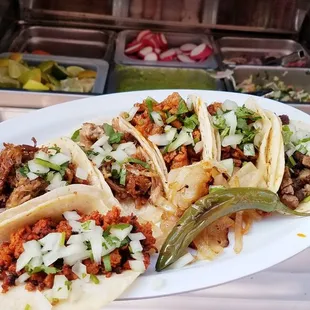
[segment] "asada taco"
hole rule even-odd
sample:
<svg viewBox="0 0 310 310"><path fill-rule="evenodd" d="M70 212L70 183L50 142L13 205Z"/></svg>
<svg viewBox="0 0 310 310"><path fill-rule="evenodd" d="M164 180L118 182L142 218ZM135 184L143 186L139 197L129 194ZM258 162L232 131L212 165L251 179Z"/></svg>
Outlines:
<svg viewBox="0 0 310 310"><path fill-rule="evenodd" d="M282 123L282 133L284 142L283 162L286 168L282 169L282 165L279 166L277 173L283 176L280 188L278 193L282 202L292 209L296 209L305 211L309 211L310 191L310 126L307 124L301 121L290 120L289 116L285 115L280 116Z"/></svg>
<svg viewBox="0 0 310 310"><path fill-rule="evenodd" d="M121 204L124 211L129 214L133 212L141 219L155 223L160 221L162 211L160 207L157 207L163 194L163 184L158 169L149 154L132 133L132 128L128 128L127 124L120 118L116 118L110 123L99 120L92 122L84 123L81 128L77 129L72 136L71 139L77 143L80 161L82 161L94 170L98 178L102 188L118 201Z"/></svg>
<svg viewBox="0 0 310 310"><path fill-rule="evenodd" d="M281 130L280 122L277 116L260 108L253 98L249 98L243 106L239 106L233 101L227 100L222 103L216 102L207 106L208 110L211 115L211 122L216 131L216 141L218 149L218 161L225 166L230 176L227 186L234 187L256 187L267 188L277 193L280 184L279 179L274 178L278 165L277 158L271 150L271 147L279 149L274 151L277 155L281 144Z"/></svg>
<svg viewBox="0 0 310 310"><path fill-rule="evenodd" d="M123 216L120 209L116 207L109 208L105 205L102 190L84 185L72 185L67 187L67 196L63 191L58 198L56 189L54 199L34 204L32 208L0 222L0 261L1 273L0 282L2 289L0 296L1 309L20 310L87 309L98 310L121 295L149 265L150 261L149 253L155 245L150 224L140 224L135 216Z"/></svg>
<svg viewBox="0 0 310 310"><path fill-rule="evenodd" d="M215 167L216 163L212 161L217 158L217 147L215 141L215 131L207 120L210 117L205 106L199 97L195 96L189 96L186 101L177 93L173 93L160 103L156 101L152 98L148 97L141 103L136 103L129 113L123 113L122 116L125 120L135 131L135 136L150 154L162 173L161 176L163 180L165 193L168 200L172 202L177 208L184 210L193 202L202 196L208 193L209 189L208 185L212 183L215 176L220 173Z"/></svg>
<svg viewBox="0 0 310 310"><path fill-rule="evenodd" d="M43 195L55 189L72 184L82 184L100 187L98 178L93 169L79 159L77 151L78 146L68 138L60 138L42 146L37 146L35 141L34 145L16 145L8 143L4 143L4 148L0 154L0 208L7 209L16 207L35 198Z"/></svg>

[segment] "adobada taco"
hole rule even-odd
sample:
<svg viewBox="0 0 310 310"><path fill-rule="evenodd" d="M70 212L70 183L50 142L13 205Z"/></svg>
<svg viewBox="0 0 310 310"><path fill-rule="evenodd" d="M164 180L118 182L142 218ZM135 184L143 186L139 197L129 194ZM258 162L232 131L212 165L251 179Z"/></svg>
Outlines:
<svg viewBox="0 0 310 310"><path fill-rule="evenodd" d="M71 138L80 146L79 157L81 161L87 162L89 166L93 168L98 178L103 189L116 197L125 212L129 214L133 212L141 219L150 220L154 223L159 221L162 213L161 209L156 207L162 196L163 190L162 180L159 175L160 172L145 149L132 134L132 128L128 128L127 124L121 118L115 118L111 124L100 121L95 121L91 123L84 123L81 128L76 131Z"/></svg>
<svg viewBox="0 0 310 310"><path fill-rule="evenodd" d="M68 138L61 138L43 146L29 145L15 145L8 143L4 143L4 148L0 154L0 207L7 209L15 207L42 195L57 188L73 184L83 184L97 186L99 187L99 181L97 176L89 166L79 159L76 149L80 148Z"/></svg>
<svg viewBox="0 0 310 310"><path fill-rule="evenodd" d="M140 142L156 163L162 173L161 176L164 181L164 187L167 198L175 205L184 210L195 200L208 193L208 188L207 184L212 181L212 170L214 165L209 161L217 158L217 149L215 141L214 129L207 120L210 117L205 106L199 97L195 96L189 96L186 101L177 93L173 93L160 103L149 97L145 99L142 103L136 103L129 113L123 113L122 117L128 122L128 125L135 129L135 136Z"/></svg>
<svg viewBox="0 0 310 310"><path fill-rule="evenodd" d="M285 156L282 148L283 159L282 162L285 162L285 169L282 169L282 165L280 165L277 171L278 174L283 176L280 188L278 193L282 202L292 209L301 209L305 211L309 211L310 191L310 126L304 122L292 120L291 121L287 115L282 115L280 116L282 123L282 132L284 143Z"/></svg>
<svg viewBox="0 0 310 310"><path fill-rule="evenodd" d="M45 202L36 204L30 209L0 223L0 248L1 286L0 301L2 309L19 310L83 309L98 310L121 295L133 282L149 266L150 260L149 252L153 247L155 240L152 236L151 224L139 224L135 216L121 216L121 210L115 207L109 210L105 205L102 196L102 190L83 185L67 186L68 194Z"/></svg>
<svg viewBox="0 0 310 310"><path fill-rule="evenodd" d="M268 188L276 192L279 187L279 180L269 179L270 171L275 171L277 167L277 157L271 156L270 145L280 147L281 139L280 123L278 118L272 113L267 112L268 116L256 103L253 98L249 98L243 106L238 106L235 102L228 100L222 103L214 102L207 107L209 112L212 116L211 121L213 126L216 130L216 139L218 147L218 156L217 160L226 167L230 177L229 186L234 187L257 187ZM274 140L278 139L277 143L270 143L270 139Z"/></svg>

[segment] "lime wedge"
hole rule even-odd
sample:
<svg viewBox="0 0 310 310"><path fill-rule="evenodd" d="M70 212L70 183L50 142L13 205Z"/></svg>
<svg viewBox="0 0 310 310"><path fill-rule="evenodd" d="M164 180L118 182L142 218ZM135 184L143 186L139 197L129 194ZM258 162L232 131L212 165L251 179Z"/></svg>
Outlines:
<svg viewBox="0 0 310 310"><path fill-rule="evenodd" d="M18 81L11 78L7 76L0 76L0 88L20 88L20 83Z"/></svg>
<svg viewBox="0 0 310 310"><path fill-rule="evenodd" d="M37 68L25 72L21 74L19 78L18 79L22 84L26 84L29 80L33 80L39 82L41 82L41 70Z"/></svg>
<svg viewBox="0 0 310 310"><path fill-rule="evenodd" d="M0 60L0 67L8 67L9 63L9 59L5 58L1 59Z"/></svg>
<svg viewBox="0 0 310 310"><path fill-rule="evenodd" d="M47 74L48 82L57 87L61 86L60 85L60 82L55 78L51 75L49 74Z"/></svg>
<svg viewBox="0 0 310 310"><path fill-rule="evenodd" d="M69 73L69 76L72 77L77 77L81 71L82 72L86 70L81 67L75 66L70 66L66 68L68 73Z"/></svg>
<svg viewBox="0 0 310 310"><path fill-rule="evenodd" d="M9 67L1 67L0 65L0 77L9 77L8 68Z"/></svg>
<svg viewBox="0 0 310 310"><path fill-rule="evenodd" d="M46 73L50 73L55 63L54 61L47 61L43 62L38 66L41 71Z"/></svg>
<svg viewBox="0 0 310 310"><path fill-rule="evenodd" d="M29 80L23 87L23 89L35 91L45 91L49 90L49 87L46 86L39 82L33 80Z"/></svg>
<svg viewBox="0 0 310 310"><path fill-rule="evenodd" d="M18 79L23 73L28 71L29 69L24 66L18 62L13 60L9 60L9 64L8 69L9 75L11 78Z"/></svg>
<svg viewBox="0 0 310 310"><path fill-rule="evenodd" d="M96 78L97 73L94 71L90 70L86 70L84 71L79 73L78 76L79 79L88 78Z"/></svg>

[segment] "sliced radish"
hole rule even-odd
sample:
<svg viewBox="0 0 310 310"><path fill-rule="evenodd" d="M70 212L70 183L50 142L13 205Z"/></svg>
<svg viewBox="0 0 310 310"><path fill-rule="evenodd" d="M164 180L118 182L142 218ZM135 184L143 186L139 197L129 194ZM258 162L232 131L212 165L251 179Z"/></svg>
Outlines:
<svg viewBox="0 0 310 310"><path fill-rule="evenodd" d="M160 44L160 47L167 47L168 43L167 44L167 40L164 34L162 33L161 32L158 36L158 40Z"/></svg>
<svg viewBox="0 0 310 310"><path fill-rule="evenodd" d="M125 54L133 54L139 51L143 48L143 43L138 43L130 47L125 49Z"/></svg>
<svg viewBox="0 0 310 310"><path fill-rule="evenodd" d="M149 46L148 46L146 47L145 47L138 52L139 57L143 58L147 55L153 52L153 48Z"/></svg>
<svg viewBox="0 0 310 310"><path fill-rule="evenodd" d="M174 49L170 49L160 54L160 60L167 61L173 60L176 55L176 51Z"/></svg>
<svg viewBox="0 0 310 310"><path fill-rule="evenodd" d="M154 48L158 48L159 46L159 45L155 39L155 35L154 34L150 34L146 36L145 36L142 41L145 46L150 46Z"/></svg>
<svg viewBox="0 0 310 310"><path fill-rule="evenodd" d="M158 55L156 53L152 52L148 54L144 57L145 62L146 61L157 61L158 59Z"/></svg>
<svg viewBox="0 0 310 310"><path fill-rule="evenodd" d="M185 53L189 53L198 46L195 44L189 43L185 43L187 44L182 44L184 45L180 46L180 50Z"/></svg>
<svg viewBox="0 0 310 310"><path fill-rule="evenodd" d="M154 51L158 56L161 52L161 49L157 48L155 48Z"/></svg>
<svg viewBox="0 0 310 310"><path fill-rule="evenodd" d="M137 43L141 43L139 42L135 39L136 40L134 40L126 45L126 48L128 48L137 44Z"/></svg>
<svg viewBox="0 0 310 310"><path fill-rule="evenodd" d="M143 40L143 38L146 38L144 37L152 33L151 30L144 30L140 32L137 37L136 40L139 42Z"/></svg>
<svg viewBox="0 0 310 310"><path fill-rule="evenodd" d="M195 60L191 59L189 56L182 54L178 55L177 54L177 59L182 62L187 63L195 63Z"/></svg>
<svg viewBox="0 0 310 310"><path fill-rule="evenodd" d="M175 48L176 54L176 55L180 55L184 53L179 49L181 48Z"/></svg>
<svg viewBox="0 0 310 310"><path fill-rule="evenodd" d="M204 43L202 43L193 49L190 54L190 57L195 60L200 60L205 59L211 55L212 53L212 49Z"/></svg>

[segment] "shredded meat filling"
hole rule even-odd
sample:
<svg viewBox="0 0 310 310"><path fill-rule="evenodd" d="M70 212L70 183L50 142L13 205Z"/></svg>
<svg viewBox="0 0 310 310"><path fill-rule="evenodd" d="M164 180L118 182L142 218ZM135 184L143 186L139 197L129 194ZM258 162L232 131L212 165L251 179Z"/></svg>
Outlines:
<svg viewBox="0 0 310 310"><path fill-rule="evenodd" d="M233 158L234 164L237 167L242 167L243 162L252 162L254 165L256 162L258 157L258 153L257 149L255 152L255 156L248 156L244 155L244 153L239 147L233 148L230 146L226 146L228 147L222 147L221 150L221 158L222 160L226 159Z"/></svg>
<svg viewBox="0 0 310 310"><path fill-rule="evenodd" d="M48 217L40 220L33 225L28 225L11 234L10 241L0 244L0 280L2 280L2 293L9 291L10 287L15 286L15 280L26 271L24 269L16 273L16 261L23 252L23 243L32 240L38 240L53 232L64 232L66 241L72 236L72 229L66 220L56 223ZM97 210L87 215L81 214L81 218L80 222L85 222L89 220L93 220L105 230L111 225L122 223L133 225L132 233L142 232L146 238L140 242L143 247L144 263L146 268L150 265L149 250L156 249L154 245L156 240L152 235L152 228L150 223L141 224L137 221L137 217L133 215L129 216L121 216L118 208L115 207L105 215L101 215ZM104 265L100 265L87 258L81 262L86 265L88 274L111 276L113 272L120 273L124 270L130 269L128 260L131 259L129 246L126 244L119 249L115 249L110 255L112 271L106 271ZM49 289L53 287L54 279L54 274L47 274L44 272L39 272L31 275L25 284L26 290L31 291ZM69 281L77 279L77 277L72 271L71 266L64 264L62 260L58 260L52 265L60 269L57 275L65 275Z"/></svg>
<svg viewBox="0 0 310 310"><path fill-rule="evenodd" d="M88 149L100 138L104 135L104 130L102 126L96 125L92 123L84 123L80 131L80 143L84 145L86 149Z"/></svg>

